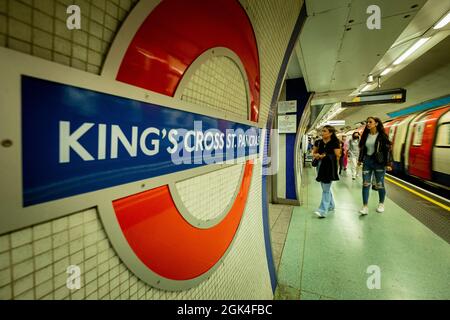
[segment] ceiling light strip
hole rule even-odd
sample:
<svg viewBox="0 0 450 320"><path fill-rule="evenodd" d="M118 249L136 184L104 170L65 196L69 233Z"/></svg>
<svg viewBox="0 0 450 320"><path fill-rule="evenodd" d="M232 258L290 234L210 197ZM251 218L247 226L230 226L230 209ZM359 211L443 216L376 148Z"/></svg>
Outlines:
<svg viewBox="0 0 450 320"><path fill-rule="evenodd" d="M429 37L425 38L422 38L419 40L405 52L396 60L395 60L393 64L396 65L400 64L401 63L407 58L411 55L417 50L431 38Z"/></svg>
<svg viewBox="0 0 450 320"><path fill-rule="evenodd" d="M450 21L450 12L448 12L445 17L440 20L433 28L433 29L437 30L435 29L440 29L446 26Z"/></svg>

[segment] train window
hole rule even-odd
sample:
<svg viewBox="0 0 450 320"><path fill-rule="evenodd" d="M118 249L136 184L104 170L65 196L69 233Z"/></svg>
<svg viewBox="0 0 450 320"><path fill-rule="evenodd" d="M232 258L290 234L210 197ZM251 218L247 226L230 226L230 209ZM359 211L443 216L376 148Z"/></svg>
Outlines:
<svg viewBox="0 0 450 320"><path fill-rule="evenodd" d="M438 147L450 147L450 123L446 123L441 125L438 127L437 137L436 135L436 141L435 145Z"/></svg>
<svg viewBox="0 0 450 320"><path fill-rule="evenodd" d="M418 124L417 122L414 128L414 135L413 146L420 146L422 143L423 135L425 124L425 122L419 122Z"/></svg>

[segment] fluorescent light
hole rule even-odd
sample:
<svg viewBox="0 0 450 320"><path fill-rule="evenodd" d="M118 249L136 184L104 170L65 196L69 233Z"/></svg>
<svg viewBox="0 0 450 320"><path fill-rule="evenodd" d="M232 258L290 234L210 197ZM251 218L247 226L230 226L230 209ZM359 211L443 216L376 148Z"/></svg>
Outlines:
<svg viewBox="0 0 450 320"><path fill-rule="evenodd" d="M392 64L397 65L401 63L408 57L412 54L426 42L431 38L429 37L427 38L423 38L419 40L405 52Z"/></svg>
<svg viewBox="0 0 450 320"><path fill-rule="evenodd" d="M446 16L439 21L433 28L434 29L439 29L445 27L450 21L450 11Z"/></svg>
<svg viewBox="0 0 450 320"><path fill-rule="evenodd" d="M361 88L361 92L367 91L371 86L371 84L367 84L362 90Z"/></svg>
<svg viewBox="0 0 450 320"><path fill-rule="evenodd" d="M385 69L380 75L383 76L387 75L392 69L393 68L389 68Z"/></svg>

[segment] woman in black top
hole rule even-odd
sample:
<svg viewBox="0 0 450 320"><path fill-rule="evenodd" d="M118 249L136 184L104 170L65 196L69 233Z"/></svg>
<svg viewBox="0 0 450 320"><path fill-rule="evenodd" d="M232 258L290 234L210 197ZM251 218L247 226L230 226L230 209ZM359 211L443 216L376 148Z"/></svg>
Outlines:
<svg viewBox="0 0 450 320"><path fill-rule="evenodd" d="M367 120L367 124L362 136L359 144L360 150L358 165L363 165L363 187L362 191L363 207L359 212L363 215L368 215L368 207L369 193L373 175L375 176L376 184L376 190L378 190L379 198L379 204L376 210L378 213L384 212L384 202L386 194L384 183L385 172L392 170L392 155L391 144L380 119L375 117L369 117Z"/></svg>
<svg viewBox="0 0 450 320"><path fill-rule="evenodd" d="M328 212L334 210L335 206L334 200L331 191L331 182L339 180L338 173L338 168L339 158L341 155L340 143L336 135L336 131L334 127L328 125L323 127L322 132L322 139L316 141L313 150L313 158L319 160L318 171L316 181L320 182L323 191L322 194L322 199L318 210L314 213L320 217L318 218L324 218Z"/></svg>

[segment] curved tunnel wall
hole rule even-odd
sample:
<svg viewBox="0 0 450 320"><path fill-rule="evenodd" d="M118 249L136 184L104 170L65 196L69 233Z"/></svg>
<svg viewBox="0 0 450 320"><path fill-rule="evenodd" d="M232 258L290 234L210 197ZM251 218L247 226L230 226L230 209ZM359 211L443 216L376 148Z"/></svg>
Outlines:
<svg viewBox="0 0 450 320"><path fill-rule="evenodd" d="M121 261L110 243L96 209L90 209L5 234L0 235L0 299L20 298L39 299L95 299L100 298L141 299L229 299L240 298L271 299L272 293L264 244L262 209L261 165L254 167L248 201L238 234L232 249L223 262L208 280L189 290L170 292L153 288L138 279ZM100 74L107 52L117 32L137 1L118 0L81 2L82 30L71 32L64 28L66 7L58 1L36 1L34 7L21 2L16 5L10 0L0 7L0 45L18 51L91 73ZM285 1L281 7L278 1L250 1L240 1L253 26L258 46L261 74L261 96L259 122L262 127L266 123L272 97L284 54L301 7L301 1ZM82 270L82 288L71 293L65 286L67 277L66 269L69 264L79 265ZM199 190L204 189L214 179L222 176L218 171L196 178ZM214 90L215 84L206 73L201 81L204 87L200 91ZM203 199L195 193L189 200L190 208L202 208L203 204L199 204ZM221 201L212 198L207 200L214 205L211 214L220 210ZM239 113L235 106L231 106L230 112ZM223 185L227 190L235 186ZM185 192L183 197L189 197L189 193ZM223 62L221 68L227 68Z"/></svg>

